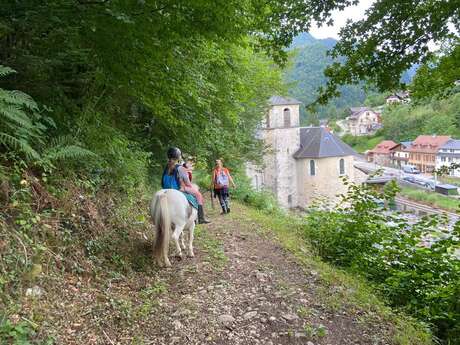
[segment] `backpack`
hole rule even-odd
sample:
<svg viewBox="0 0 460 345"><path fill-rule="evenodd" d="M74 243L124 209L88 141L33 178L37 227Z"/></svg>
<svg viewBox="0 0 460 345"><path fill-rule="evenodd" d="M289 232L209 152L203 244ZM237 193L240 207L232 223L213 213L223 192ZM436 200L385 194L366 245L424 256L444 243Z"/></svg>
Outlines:
<svg viewBox="0 0 460 345"><path fill-rule="evenodd" d="M229 178L226 172L222 168L219 173L216 172L216 181L217 186L221 187L228 186L229 184Z"/></svg>
<svg viewBox="0 0 460 345"><path fill-rule="evenodd" d="M162 177L162 189L174 189L179 190L180 188L180 183L179 174L178 170L180 166L180 164L176 164L176 165L171 175L169 174L168 173L168 166L165 167Z"/></svg>

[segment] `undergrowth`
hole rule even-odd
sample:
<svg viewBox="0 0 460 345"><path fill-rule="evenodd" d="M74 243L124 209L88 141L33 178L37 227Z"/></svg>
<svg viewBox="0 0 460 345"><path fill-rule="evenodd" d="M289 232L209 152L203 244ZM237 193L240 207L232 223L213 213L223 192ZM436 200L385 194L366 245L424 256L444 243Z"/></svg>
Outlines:
<svg viewBox="0 0 460 345"><path fill-rule="evenodd" d="M131 185L128 192L116 191L83 175L67 174L68 181L60 175L30 168L26 162L18 158L14 160L2 160L4 173L8 178L2 182L0 190L0 279L0 344L51 344L62 335L58 335L56 326L49 322L55 312L53 304L61 293L60 289L76 279L90 279L97 285L113 280L140 274L155 281L158 269L152 264L151 253L152 229L146 207L152 194L150 189L139 183ZM134 302L124 302L109 292L104 294L103 300L111 301L112 307L121 311L117 315L129 318L149 312L155 306L143 303L139 306ZM142 290L139 298L148 299L149 290ZM142 172L138 172L137 179L142 181ZM93 313L103 310L95 306Z"/></svg>

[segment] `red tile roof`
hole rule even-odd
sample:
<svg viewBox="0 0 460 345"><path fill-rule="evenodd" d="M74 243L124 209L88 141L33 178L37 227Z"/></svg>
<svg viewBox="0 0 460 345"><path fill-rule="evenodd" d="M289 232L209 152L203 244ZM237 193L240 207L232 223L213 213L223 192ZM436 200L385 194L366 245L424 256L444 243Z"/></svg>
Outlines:
<svg viewBox="0 0 460 345"><path fill-rule="evenodd" d="M370 149L369 153L378 154L390 154L390 150L398 144L396 143L391 140L385 140L377 144L371 151Z"/></svg>
<svg viewBox="0 0 460 345"><path fill-rule="evenodd" d="M410 152L429 153L436 154L440 147L446 143L451 138L448 136L424 135L420 135L413 141L411 146L409 149Z"/></svg>

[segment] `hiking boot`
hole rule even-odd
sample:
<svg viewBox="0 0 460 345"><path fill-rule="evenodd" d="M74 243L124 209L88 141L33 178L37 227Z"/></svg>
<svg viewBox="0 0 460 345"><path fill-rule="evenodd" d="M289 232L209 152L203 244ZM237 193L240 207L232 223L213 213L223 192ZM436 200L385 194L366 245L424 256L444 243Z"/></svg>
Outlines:
<svg viewBox="0 0 460 345"><path fill-rule="evenodd" d="M206 224L210 223L210 221L206 219L205 220L203 207L202 205L198 205L198 223L201 224Z"/></svg>

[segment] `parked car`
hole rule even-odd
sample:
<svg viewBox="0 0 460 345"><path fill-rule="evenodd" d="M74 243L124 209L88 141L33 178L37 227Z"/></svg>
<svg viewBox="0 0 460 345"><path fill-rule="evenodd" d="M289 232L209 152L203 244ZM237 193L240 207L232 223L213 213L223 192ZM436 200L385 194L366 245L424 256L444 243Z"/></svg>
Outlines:
<svg viewBox="0 0 460 345"><path fill-rule="evenodd" d="M403 179L404 181L412 183L415 183L415 177L411 176L404 176Z"/></svg>
<svg viewBox="0 0 460 345"><path fill-rule="evenodd" d="M428 188L429 186L428 180L419 178L415 178L414 184L415 183L421 186Z"/></svg>
<svg viewBox="0 0 460 345"><path fill-rule="evenodd" d="M436 185L435 181L431 180L425 180L424 182L424 186L427 188L432 189L430 190L435 190Z"/></svg>
<svg viewBox="0 0 460 345"><path fill-rule="evenodd" d="M403 172L413 174L420 174L420 171L414 166L407 165L403 167Z"/></svg>

